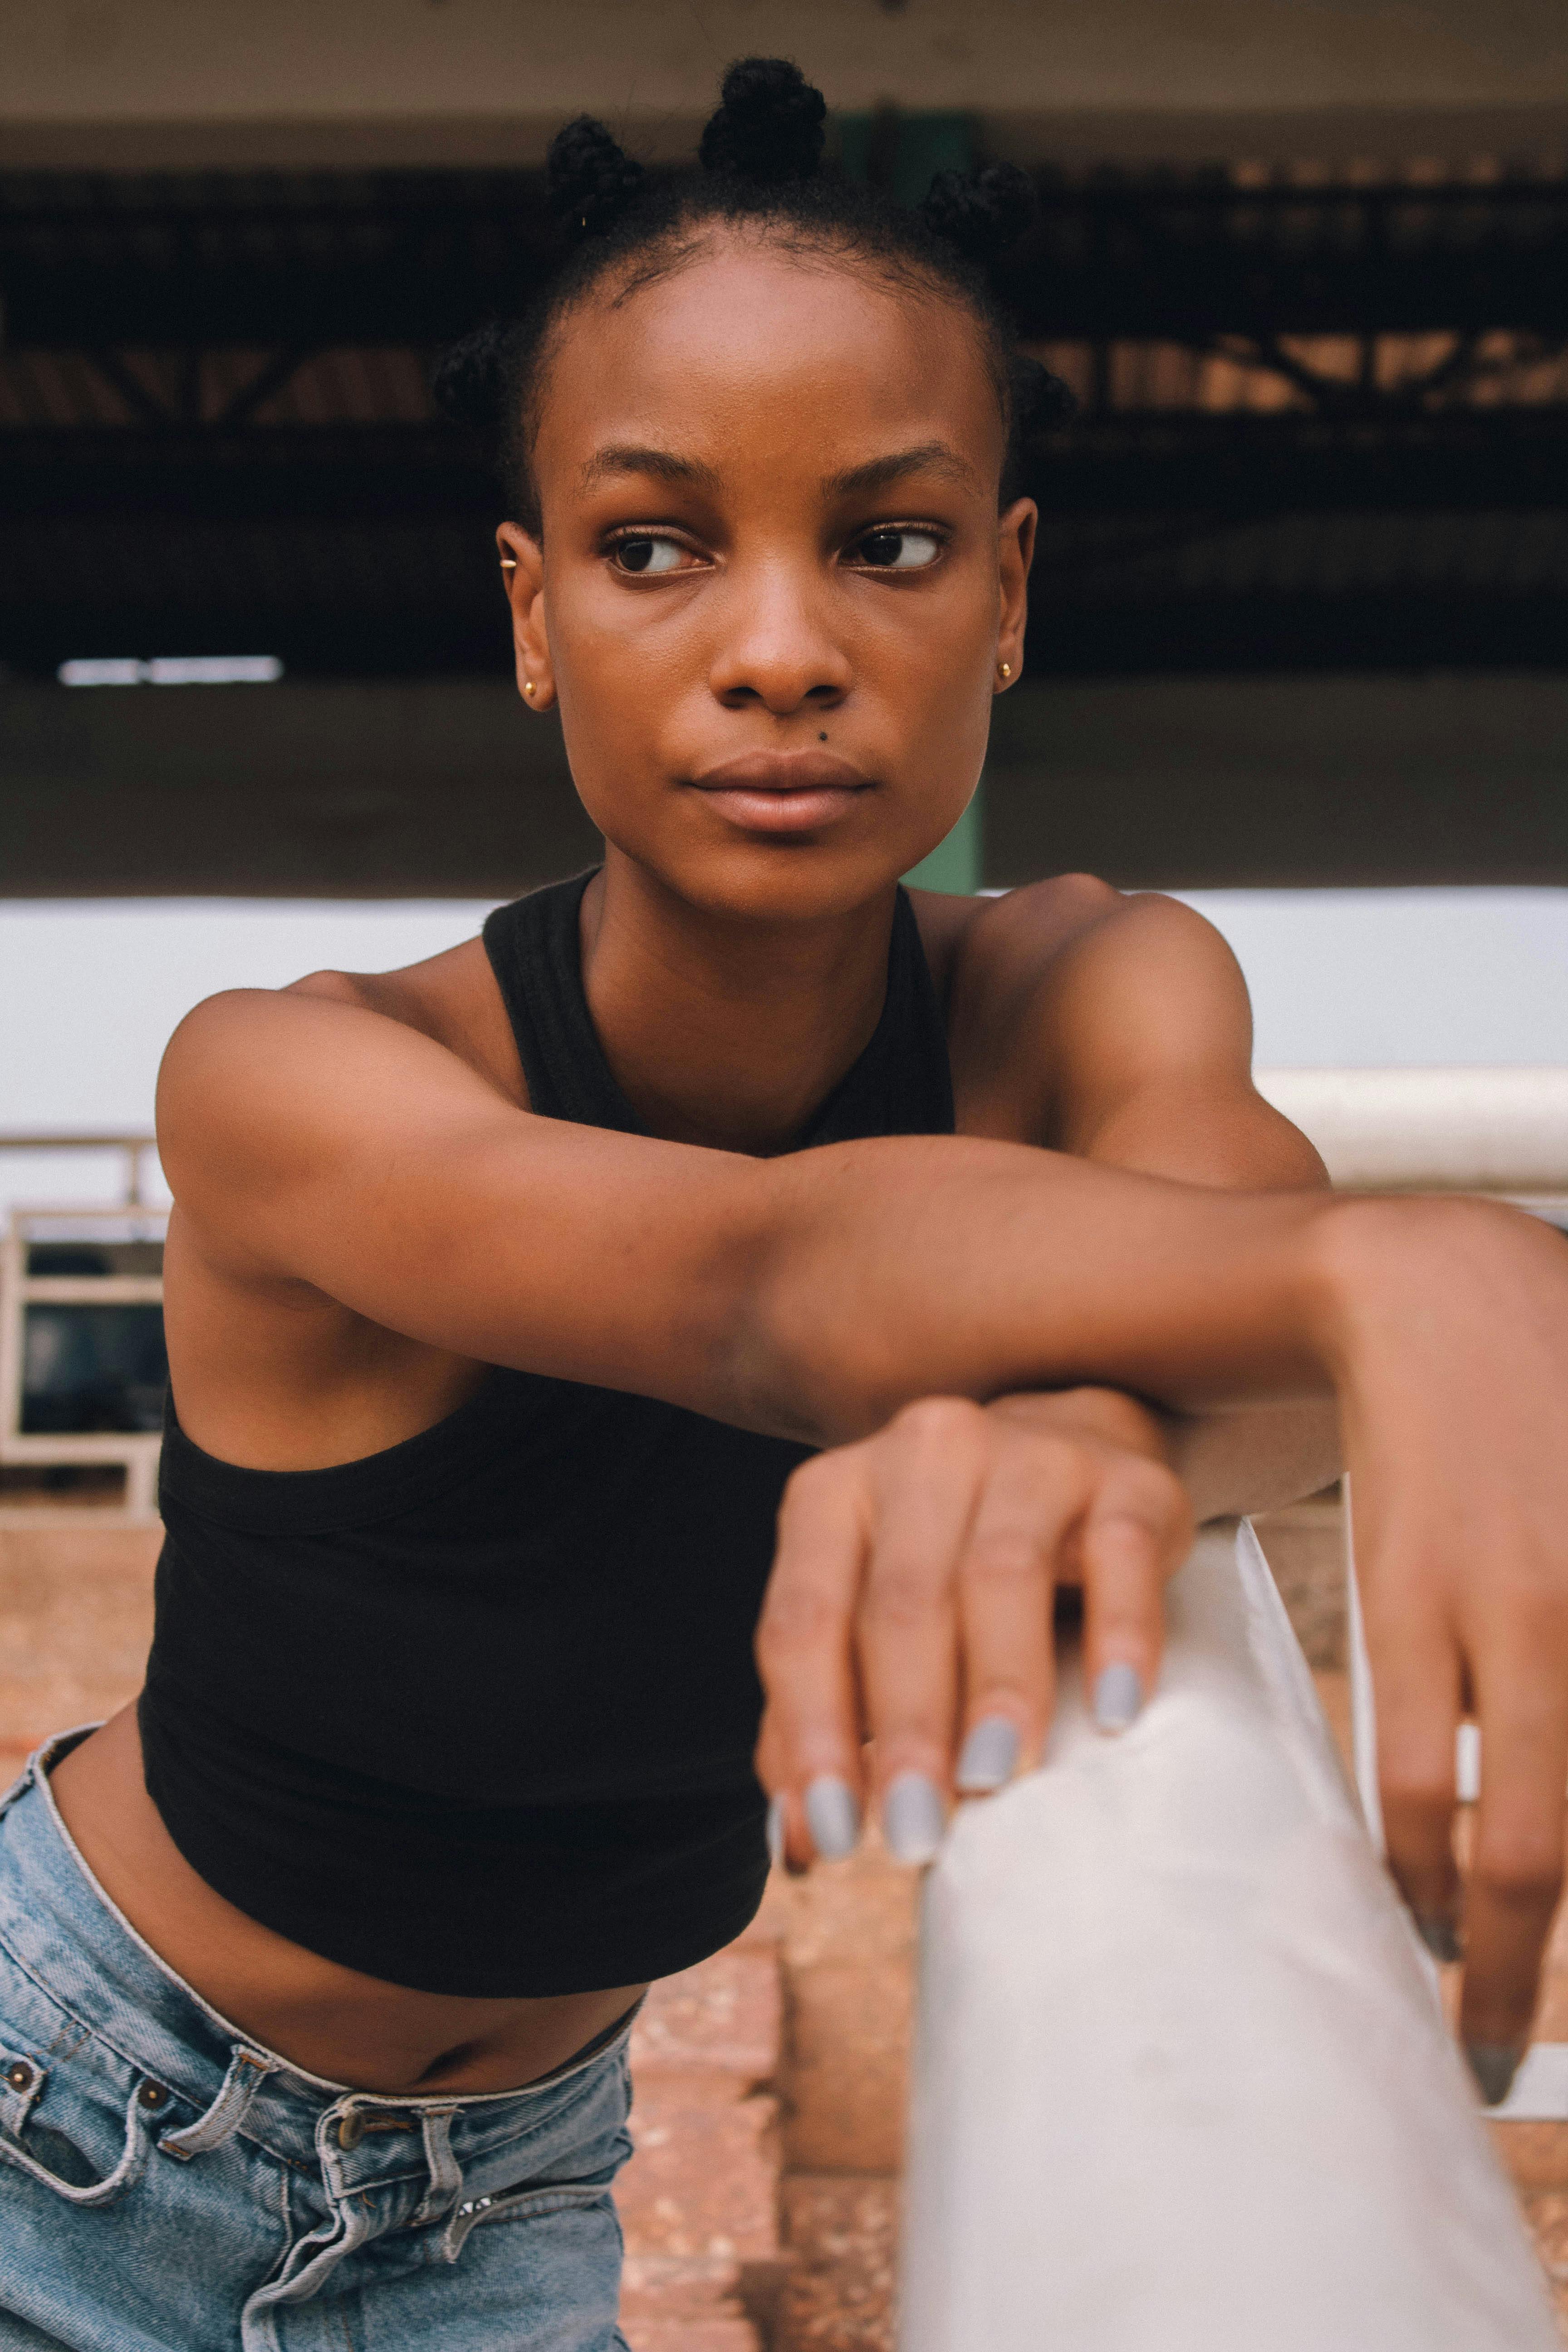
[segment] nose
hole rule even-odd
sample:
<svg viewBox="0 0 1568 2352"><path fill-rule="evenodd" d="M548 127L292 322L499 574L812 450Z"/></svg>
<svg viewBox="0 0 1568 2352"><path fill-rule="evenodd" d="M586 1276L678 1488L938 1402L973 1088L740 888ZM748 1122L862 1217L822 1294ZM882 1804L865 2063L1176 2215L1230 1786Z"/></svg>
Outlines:
<svg viewBox="0 0 1568 2352"><path fill-rule="evenodd" d="M710 671L711 691L730 709L760 707L783 719L806 709L831 709L842 701L849 688L851 672L847 655L829 626L822 590L814 579L803 579L794 566L731 573L727 628Z"/></svg>

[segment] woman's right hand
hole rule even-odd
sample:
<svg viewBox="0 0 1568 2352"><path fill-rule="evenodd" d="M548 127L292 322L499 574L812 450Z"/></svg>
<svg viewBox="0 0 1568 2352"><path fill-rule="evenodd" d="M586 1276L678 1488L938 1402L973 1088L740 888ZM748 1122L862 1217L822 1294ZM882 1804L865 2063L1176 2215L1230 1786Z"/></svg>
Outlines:
<svg viewBox="0 0 1568 2352"><path fill-rule="evenodd" d="M775 1854L797 1867L851 1850L868 1796L875 1793L889 1845L899 1859L921 1864L934 1853L952 1795L986 1794L1038 1757L1049 1719L1054 1680L1053 1602L1060 1584L1082 1587L1086 1683L1102 1730L1124 1728L1154 1685L1163 1636L1163 1585L1189 1551L1194 1526L1187 1494L1170 1466L1164 1423L1125 1394L1082 1389L1009 1396L983 1407L962 1398L931 1397L907 1406L873 1436L819 1454L792 1475L781 1512L778 1549L759 1628L756 1652L766 1696L756 1768L773 1800L770 1822Z"/></svg>

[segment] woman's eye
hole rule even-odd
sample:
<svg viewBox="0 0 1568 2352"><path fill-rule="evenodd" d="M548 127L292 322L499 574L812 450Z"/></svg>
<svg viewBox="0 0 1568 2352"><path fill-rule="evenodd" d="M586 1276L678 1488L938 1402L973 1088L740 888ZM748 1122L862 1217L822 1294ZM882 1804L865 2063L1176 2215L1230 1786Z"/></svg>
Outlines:
<svg viewBox="0 0 1568 2352"><path fill-rule="evenodd" d="M645 576L668 573L678 569L686 551L677 541L649 534L634 534L615 541L610 551L616 567L624 572Z"/></svg>
<svg viewBox="0 0 1568 2352"><path fill-rule="evenodd" d="M901 527L879 529L865 535L858 543L858 560L866 567L894 570L910 570L929 567L942 552L942 541L932 531Z"/></svg>

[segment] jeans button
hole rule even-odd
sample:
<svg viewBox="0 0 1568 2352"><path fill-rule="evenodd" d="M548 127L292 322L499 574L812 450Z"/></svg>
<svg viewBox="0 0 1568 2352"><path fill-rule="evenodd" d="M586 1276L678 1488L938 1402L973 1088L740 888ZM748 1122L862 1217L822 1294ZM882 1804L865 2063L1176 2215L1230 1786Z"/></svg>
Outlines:
<svg viewBox="0 0 1568 2352"><path fill-rule="evenodd" d="M36 2070L25 2061L17 2060L6 2067L5 2078L9 2086L18 2093L25 2093L31 2089L36 2078Z"/></svg>
<svg viewBox="0 0 1568 2352"><path fill-rule="evenodd" d="M338 2139L341 2149L349 2150L358 2145L364 2134L364 2122L361 2112L351 2108L343 2113L338 2123Z"/></svg>
<svg viewBox="0 0 1568 2352"><path fill-rule="evenodd" d="M144 2110L156 2111L165 2105L171 2095L165 2087L157 2082L150 2080L142 2083L137 2094L138 2103Z"/></svg>

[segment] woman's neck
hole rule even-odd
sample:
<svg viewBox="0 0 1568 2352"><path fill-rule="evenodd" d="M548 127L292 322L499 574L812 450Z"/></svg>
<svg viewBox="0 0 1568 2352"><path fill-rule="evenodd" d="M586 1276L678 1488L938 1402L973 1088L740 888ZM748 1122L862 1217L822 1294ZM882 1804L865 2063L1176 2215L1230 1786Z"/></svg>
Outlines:
<svg viewBox="0 0 1568 2352"><path fill-rule="evenodd" d="M666 1139L763 1155L784 1150L870 1040L884 1003L895 893L890 885L882 899L816 921L769 924L712 916L679 898L614 848L584 898L581 938L584 992L606 1059L622 1091L648 1131Z"/></svg>

